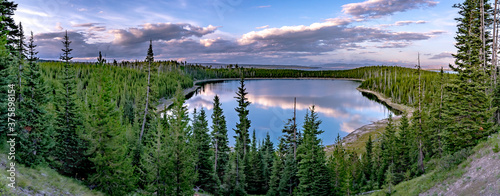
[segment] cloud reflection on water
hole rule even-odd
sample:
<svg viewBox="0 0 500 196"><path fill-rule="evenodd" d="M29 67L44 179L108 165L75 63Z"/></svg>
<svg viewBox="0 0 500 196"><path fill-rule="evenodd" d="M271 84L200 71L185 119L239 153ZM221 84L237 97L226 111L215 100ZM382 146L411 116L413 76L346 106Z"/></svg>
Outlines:
<svg viewBox="0 0 500 196"><path fill-rule="evenodd" d="M320 136L323 140L323 144L332 144L338 133L342 137L364 125L386 117L389 112L384 106L363 96L356 88L360 83L355 81L337 80L293 80L249 80L245 81L246 87L249 93L248 98L251 103L249 107L250 112L249 117L251 121L250 131L255 129L257 138L262 141L268 131L276 144L278 137L282 135L281 131L288 119L293 117L293 113L294 97L296 97L297 119L300 131L305 114L308 108L314 104L320 120L323 120L319 128L325 132ZM225 115L227 120L228 132L230 139L230 145L234 145L234 133L233 129L237 121L237 115L234 109L237 105L235 98L235 93L240 81L225 81L225 82L205 84L200 92L187 101L191 113L194 108L203 107L207 112L207 116L210 117L213 108L212 101L215 94L219 95ZM210 118L208 123L211 125Z"/></svg>

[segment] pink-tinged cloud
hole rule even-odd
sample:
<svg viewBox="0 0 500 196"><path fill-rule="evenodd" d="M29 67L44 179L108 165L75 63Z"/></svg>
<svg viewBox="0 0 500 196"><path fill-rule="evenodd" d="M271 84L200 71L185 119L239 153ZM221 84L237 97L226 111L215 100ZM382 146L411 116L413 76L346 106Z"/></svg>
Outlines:
<svg viewBox="0 0 500 196"><path fill-rule="evenodd" d="M166 41L176 39L181 39L193 36L198 37L212 33L217 29L217 27L210 25L206 27L201 27L185 23L159 23L155 24L147 23L140 26L143 28L130 28L126 30L121 29L109 31L115 36L113 43L121 45L126 45L140 43L144 42L151 39L154 40L161 40Z"/></svg>
<svg viewBox="0 0 500 196"><path fill-rule="evenodd" d="M269 27L269 25L263 25L265 26L256 27L256 29L265 29Z"/></svg>
<svg viewBox="0 0 500 196"><path fill-rule="evenodd" d="M368 0L363 2L357 3L353 3L347 4L342 6L342 12L348 14L357 18L377 18L388 15L391 15L397 12L403 12L411 9L415 9L425 7L429 7L437 5L438 2L433 0Z"/></svg>
<svg viewBox="0 0 500 196"><path fill-rule="evenodd" d="M430 59L442 59L449 58L453 58L452 54L454 53L451 52L444 52L437 54L429 58Z"/></svg>

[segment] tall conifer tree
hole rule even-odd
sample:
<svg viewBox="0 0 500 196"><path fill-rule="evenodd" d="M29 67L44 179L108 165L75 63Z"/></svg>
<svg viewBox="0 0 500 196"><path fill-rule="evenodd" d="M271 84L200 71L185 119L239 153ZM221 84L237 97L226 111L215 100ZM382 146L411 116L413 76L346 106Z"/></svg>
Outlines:
<svg viewBox="0 0 500 196"><path fill-rule="evenodd" d="M117 93L110 72L107 68L100 68L94 72L94 80L89 84L89 88L96 89L95 93L89 96L89 104L87 108L87 118L85 122L86 137L90 142L90 147L88 152L91 156L90 160L94 163L96 172L90 178L90 183L95 185L102 191L111 195L123 195L135 189L137 178L134 174L134 167L132 164L132 157L128 148L128 144L125 133L126 129L121 124L119 111L116 105L116 100L112 98Z"/></svg>
<svg viewBox="0 0 500 196"><path fill-rule="evenodd" d="M449 66L458 73L456 78L450 81L449 85L445 88L448 95L444 103L444 116L447 127L444 130L445 147L447 151L452 152L460 150L461 148L473 146L482 138L491 132L492 122L492 116L495 109L491 107L492 97L488 90L489 86L488 80L491 73L490 67L486 60L490 55L489 51L491 46L491 37L489 32L484 30L491 27L491 7L487 0L483 1L482 5L480 1L472 0L465 0L464 3L457 4L453 7L461 9L459 10L460 17L456 18L458 24L458 28L455 45L458 50L457 54L453 55L455 58L455 66Z"/></svg>
<svg viewBox="0 0 500 196"><path fill-rule="evenodd" d="M195 108L193 115L193 139L194 149L197 154L196 160L195 167L198 177L195 183L195 186L200 188L207 192L214 193L217 189L215 176L214 167L212 160L213 151L210 148L210 139L208 125L205 112L202 108L198 115Z"/></svg>
<svg viewBox="0 0 500 196"><path fill-rule="evenodd" d="M81 174L85 173L85 168L84 163L88 157L83 154L87 148L86 141L82 140L78 132L82 127L83 123L76 95L76 88L75 73L73 68L71 68L70 62L73 57L71 57L71 53L72 49L70 47L71 42L66 31L63 42L63 54L60 58L63 62L64 66L62 82L61 80L63 89L59 89L57 92L56 99L57 104L56 107L56 124L55 128L57 133L56 142L56 149L54 152L56 160L56 165L64 174L74 176L79 172Z"/></svg>
<svg viewBox="0 0 500 196"><path fill-rule="evenodd" d="M330 181L331 177L326 165L326 159L321 140L318 136L324 131L318 129L321 122L318 118L313 105L307 114L306 114L303 127L304 137L297 150L298 164L298 174L299 178L298 193L301 195L313 195L318 196L331 194L331 185Z"/></svg>
<svg viewBox="0 0 500 196"><path fill-rule="evenodd" d="M44 162L48 158L53 146L55 145L53 136L54 134L53 130L50 125L49 116L45 108L48 101L48 89L41 74L37 60L36 54L38 53L35 49L36 45L34 44L33 33L31 33L31 37L29 43L28 63L21 75L24 82L21 93L20 93L24 98L20 103L20 109L18 113L21 117L21 121L19 123L19 127L21 127L20 140L18 148L20 151L18 161L29 166L35 166Z"/></svg>
<svg viewBox="0 0 500 196"><path fill-rule="evenodd" d="M188 125L189 119L187 109L184 105L184 96L180 84L178 84L171 115L167 117L168 123L168 133L166 137L167 141L167 147L166 151L169 153L166 160L170 166L167 170L167 178L169 181L165 182L168 186L166 191L167 195L174 195L178 196L185 195L193 195L193 190L197 177L195 169L195 153L193 145L190 141L193 141L192 133Z"/></svg>
<svg viewBox="0 0 500 196"><path fill-rule="evenodd" d="M240 87L238 87L238 91L236 93L236 98L238 103L238 107L234 109L238 114L239 119L234 130L236 134L235 138L236 140L235 152L237 155L235 159L236 163L236 174L235 178L236 187L243 187L246 191L246 175L245 171L249 171L250 170L245 170L245 166L248 166L248 157L247 155L250 148L249 147L250 142L249 131L251 121L248 118L249 111L247 108L250 103L246 96L248 93L246 90L243 76L240 81Z"/></svg>
<svg viewBox="0 0 500 196"><path fill-rule="evenodd" d="M216 95L214 98L212 118L212 147L214 150L214 167L216 174L219 183L223 184L223 177L225 173L226 168L229 161L229 154L230 150L228 145L228 141L226 121L224 116L219 97Z"/></svg>

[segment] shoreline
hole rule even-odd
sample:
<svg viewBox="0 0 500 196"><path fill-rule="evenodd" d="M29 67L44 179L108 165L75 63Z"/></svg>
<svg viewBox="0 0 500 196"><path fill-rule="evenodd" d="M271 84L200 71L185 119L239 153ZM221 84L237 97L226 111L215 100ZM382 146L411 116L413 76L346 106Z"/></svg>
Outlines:
<svg viewBox="0 0 500 196"><path fill-rule="evenodd" d="M227 81L234 80L239 80L242 78L220 78L216 79L209 79L197 80L193 81L193 87L188 88L183 90L184 97L192 93L194 93L199 89L200 89L202 84L209 82ZM309 80L313 79L322 80L343 80L360 81L364 81L363 79L341 78L323 78L325 77L317 78L313 77L293 78L286 77L282 78L269 78L265 77L267 78L245 78L245 80ZM167 100L164 96L158 100L159 104L156 107L155 113L159 113L164 112L165 108L169 108L173 103L173 97L168 99Z"/></svg>
<svg viewBox="0 0 500 196"><path fill-rule="evenodd" d="M388 118L384 118L362 126L356 129L352 132L342 138L341 142L343 146L354 143L361 137L364 135L385 127L388 122ZM409 119L412 115L414 109L406 105L400 104L393 102L391 98L388 98L381 94L372 90L364 89L358 87L357 89L358 91L374 95L376 96L378 100L386 104L396 110L406 113ZM184 96L194 93L199 90L204 83L222 81L239 80L242 78L220 78L218 79L211 79L197 80L193 81L193 87L183 90ZM312 79L329 80L343 80L360 81L364 81L363 79L341 78L313 78L307 77L309 78L245 78L245 80L274 80L289 79L308 80ZM160 113L173 104L173 98L167 99L164 97L159 100L160 104L156 108L156 113ZM332 150L335 144L325 145L324 150L327 151ZM395 121L399 120L403 115L392 116L394 122Z"/></svg>
<svg viewBox="0 0 500 196"><path fill-rule="evenodd" d="M388 122L388 118L384 118L362 126L356 129L352 132L347 135L340 141L343 146L354 143L361 137L364 135L385 127ZM392 98L387 98L381 94L372 90L364 89L358 87L357 90L361 92L368 93L376 96L378 100L385 103L394 109L406 113L408 118L412 118L411 117L414 111L414 109L405 105L392 102ZM393 122L399 120L403 115L392 116ZM335 144L325 146L325 151L332 150Z"/></svg>

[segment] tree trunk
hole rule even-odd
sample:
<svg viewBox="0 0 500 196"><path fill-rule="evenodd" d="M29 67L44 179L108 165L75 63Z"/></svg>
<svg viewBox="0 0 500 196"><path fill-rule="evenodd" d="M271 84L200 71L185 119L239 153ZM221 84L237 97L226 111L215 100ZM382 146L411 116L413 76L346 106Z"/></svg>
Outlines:
<svg viewBox="0 0 500 196"><path fill-rule="evenodd" d="M141 143L144 131L146 121L146 117L148 112L149 96L150 89L150 85L151 67L151 62L149 62L148 65L148 72L147 87L146 102L144 115L143 120L143 122L140 134L139 141L139 146Z"/></svg>
<svg viewBox="0 0 500 196"><path fill-rule="evenodd" d="M423 156L422 138L423 134L422 127L422 118L421 99L421 70L419 54L418 55L418 71L419 75L418 96L418 100L419 124L419 156L418 163L420 168L422 172L425 172L423 160L424 159Z"/></svg>

